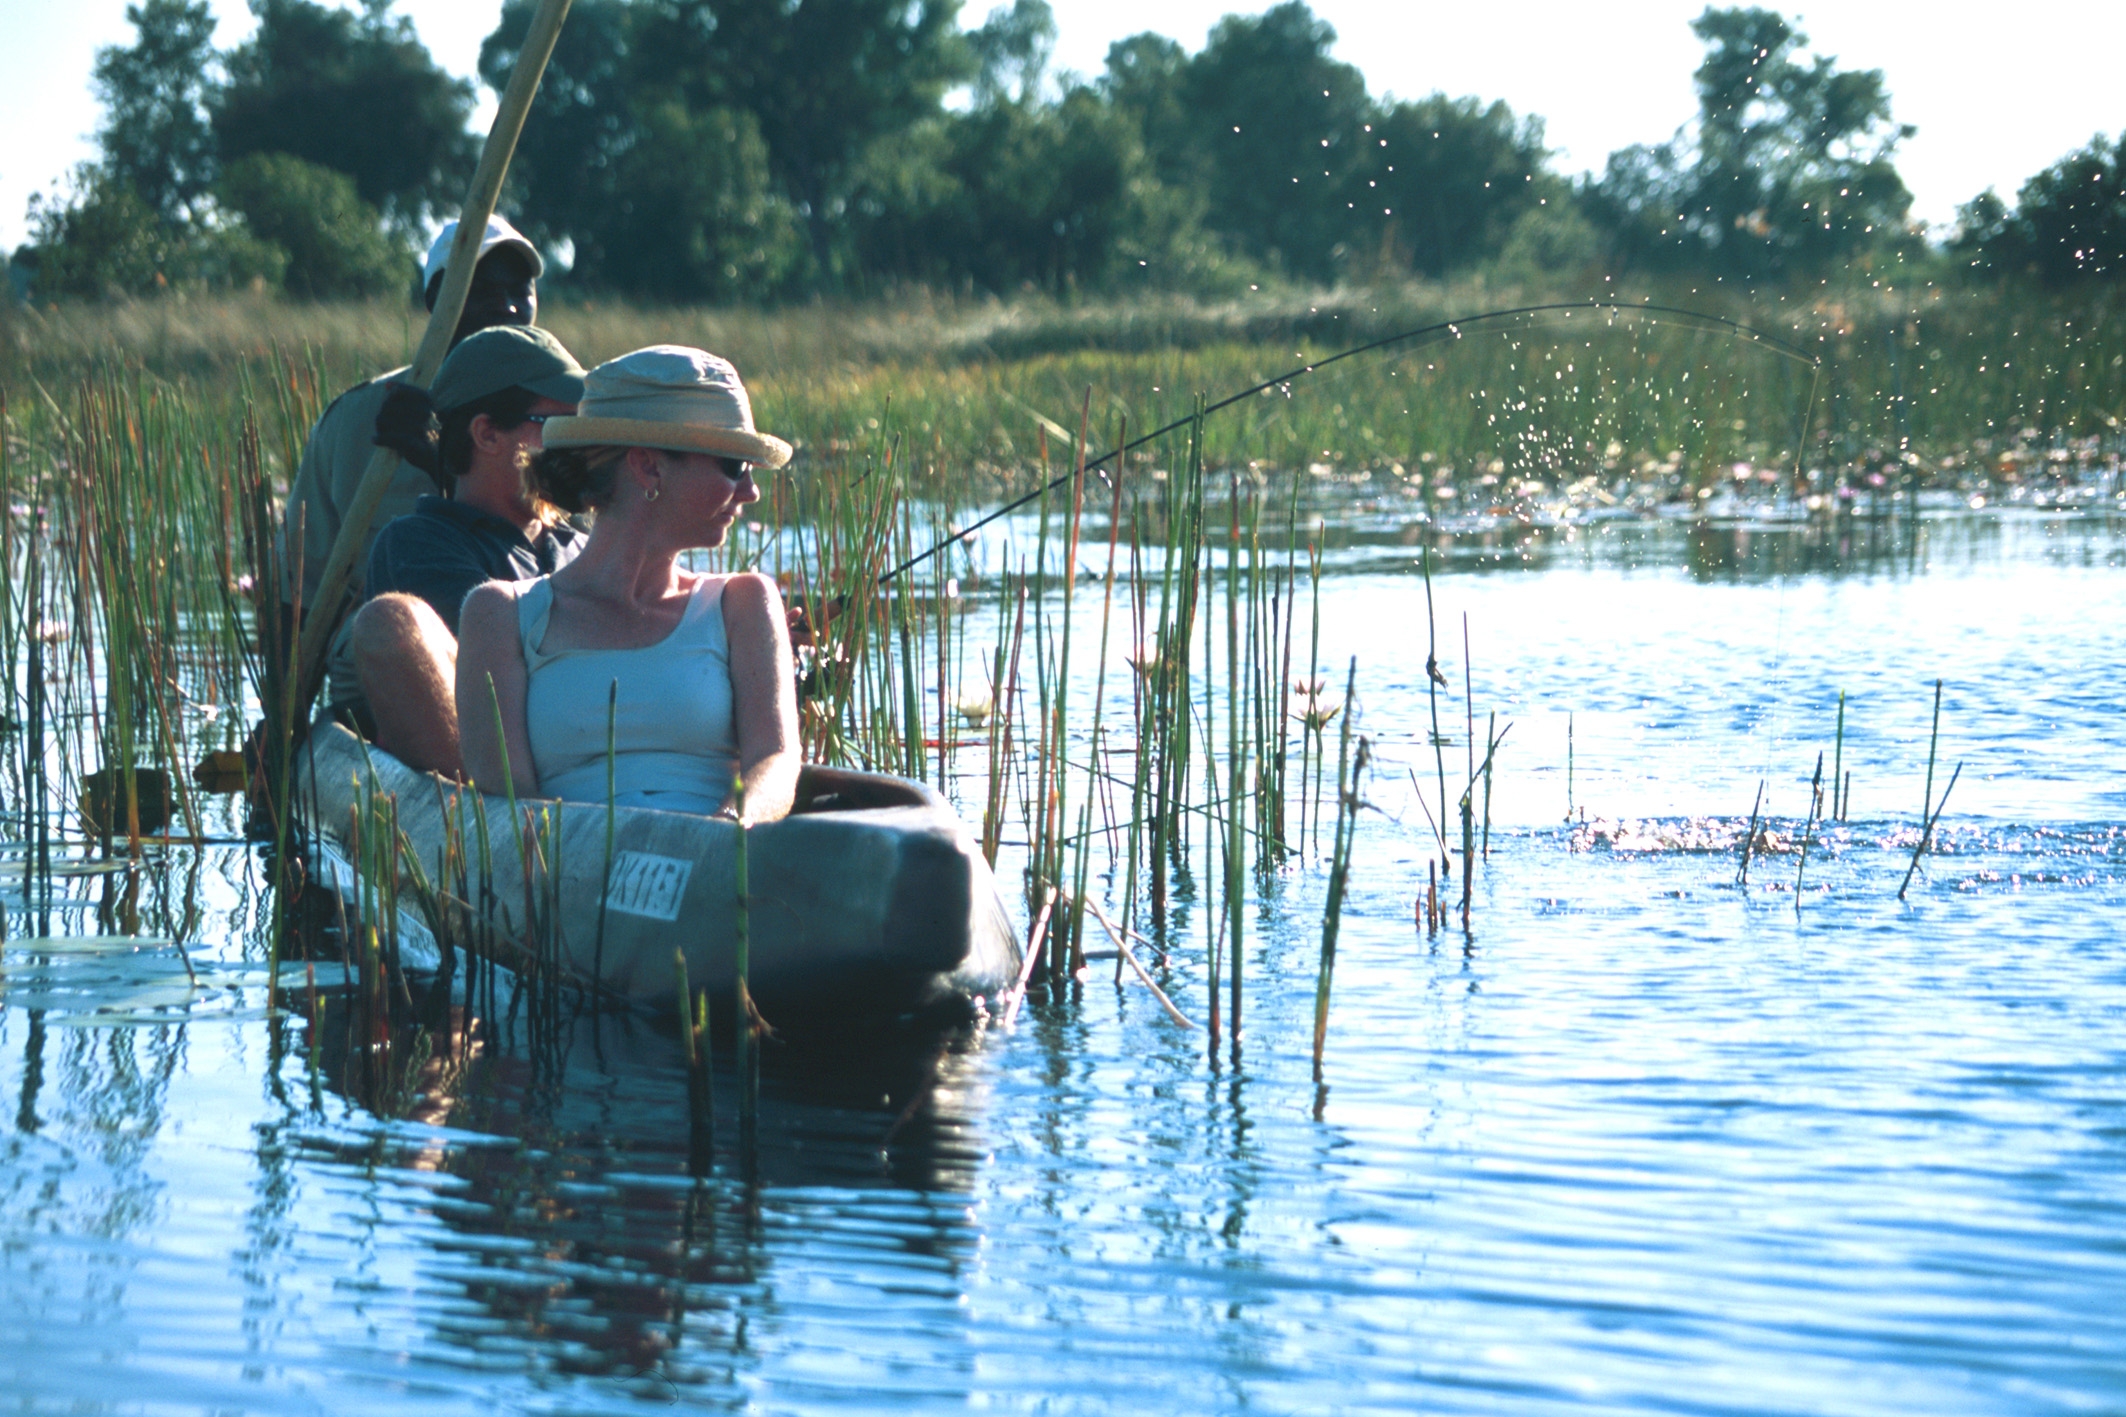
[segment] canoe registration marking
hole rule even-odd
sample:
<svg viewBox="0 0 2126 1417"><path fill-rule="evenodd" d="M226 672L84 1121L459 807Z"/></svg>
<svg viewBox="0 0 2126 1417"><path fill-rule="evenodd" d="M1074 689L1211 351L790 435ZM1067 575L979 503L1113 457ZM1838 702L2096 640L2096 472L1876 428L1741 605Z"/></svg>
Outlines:
<svg viewBox="0 0 2126 1417"><path fill-rule="evenodd" d="M610 910L668 922L677 920L682 897L694 864L689 860L630 850L618 853L614 859L605 903Z"/></svg>

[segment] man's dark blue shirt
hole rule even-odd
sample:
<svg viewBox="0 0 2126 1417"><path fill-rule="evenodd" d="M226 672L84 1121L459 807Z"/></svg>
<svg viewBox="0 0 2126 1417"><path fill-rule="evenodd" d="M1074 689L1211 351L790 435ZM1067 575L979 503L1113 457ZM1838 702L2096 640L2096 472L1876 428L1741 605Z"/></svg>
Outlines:
<svg viewBox="0 0 2126 1417"><path fill-rule="evenodd" d="M535 540L527 540L520 527L496 515L430 494L419 498L413 513L393 520L377 536L368 562L366 592L372 597L389 592L412 593L427 602L455 634L463 601L472 589L488 580L525 581L549 574L572 561L585 540L575 528L561 522L543 529Z"/></svg>

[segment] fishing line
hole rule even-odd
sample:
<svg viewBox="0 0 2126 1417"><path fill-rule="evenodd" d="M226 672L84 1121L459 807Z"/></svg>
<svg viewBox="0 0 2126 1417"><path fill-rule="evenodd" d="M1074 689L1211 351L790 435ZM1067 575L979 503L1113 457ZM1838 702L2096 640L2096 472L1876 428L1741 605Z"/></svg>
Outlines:
<svg viewBox="0 0 2126 1417"><path fill-rule="evenodd" d="M1657 314L1692 322L1760 344L1777 355L1808 365L1820 374L1821 359L1795 343L1719 315L1666 305L1593 302L1555 302L1498 310L1440 322L1386 336L1306 364L1204 406L1194 413L1133 439L1082 465L1087 472L1115 463L1119 456L1193 424L1197 419L1340 362L1395 345L1460 338L1466 330L1534 315L1601 311L1612 315ZM951 534L927 550L878 575L881 585L968 538L978 531L1073 480L1080 472L1073 468ZM1815 387L1813 379L1809 402L1813 406Z"/></svg>

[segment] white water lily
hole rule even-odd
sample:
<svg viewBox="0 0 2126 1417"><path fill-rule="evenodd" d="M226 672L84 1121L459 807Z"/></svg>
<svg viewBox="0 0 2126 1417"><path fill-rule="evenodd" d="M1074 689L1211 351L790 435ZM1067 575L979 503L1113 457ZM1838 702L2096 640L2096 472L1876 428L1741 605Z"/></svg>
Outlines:
<svg viewBox="0 0 2126 1417"><path fill-rule="evenodd" d="M1334 699L1325 700L1316 695L1307 695L1293 716L1308 728L1317 732L1323 729L1336 718L1342 707L1341 701Z"/></svg>

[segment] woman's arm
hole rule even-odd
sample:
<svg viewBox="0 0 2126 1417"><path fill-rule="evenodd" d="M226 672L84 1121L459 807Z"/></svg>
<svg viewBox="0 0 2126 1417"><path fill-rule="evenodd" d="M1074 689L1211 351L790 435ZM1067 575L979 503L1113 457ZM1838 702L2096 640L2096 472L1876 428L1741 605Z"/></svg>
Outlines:
<svg viewBox="0 0 2126 1417"><path fill-rule="evenodd" d="M745 819L748 823L778 820L790 813L801 763L793 662L783 604L774 583L758 573L731 576L721 596L728 646L740 775L745 785ZM726 809L735 806L735 797L726 798Z"/></svg>
<svg viewBox="0 0 2126 1417"><path fill-rule="evenodd" d="M517 585L492 580L474 589L466 598L460 613L455 691L464 768L469 779L484 792L499 794L512 789L519 798L538 796L538 783L529 743L526 704L527 675L518 625ZM496 733L498 708L502 733Z"/></svg>

